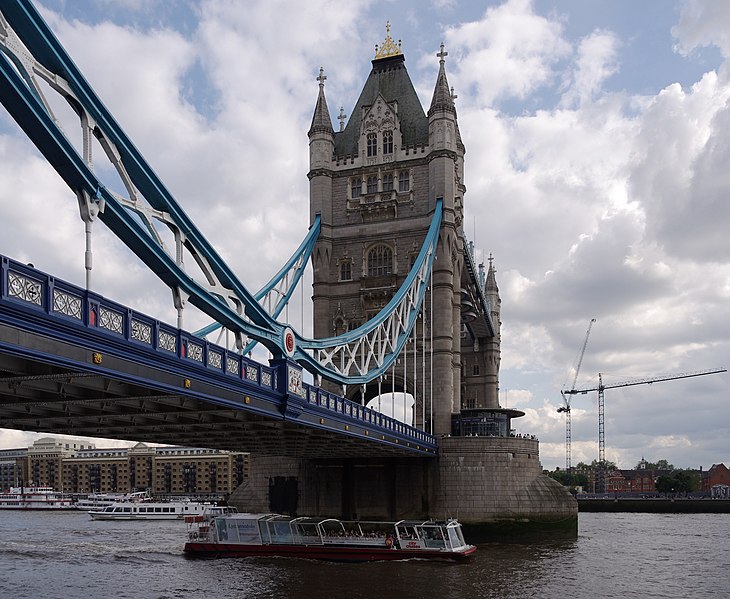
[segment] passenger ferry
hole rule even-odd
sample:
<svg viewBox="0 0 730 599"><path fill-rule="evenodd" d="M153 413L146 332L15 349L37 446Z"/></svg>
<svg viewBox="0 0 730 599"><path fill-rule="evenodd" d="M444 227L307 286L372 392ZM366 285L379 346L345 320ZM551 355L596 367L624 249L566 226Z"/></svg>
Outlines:
<svg viewBox="0 0 730 599"><path fill-rule="evenodd" d="M142 491L131 493L90 493L85 497L77 499L75 503L76 509L84 511L98 511L115 503L126 502L132 502L151 501L151 497L148 491Z"/></svg>
<svg viewBox="0 0 730 599"><path fill-rule="evenodd" d="M93 510L87 512L93 520L179 520L187 516L201 515L214 504L206 502L200 502L188 500L158 502L154 501L144 501L136 502L122 501L113 503L100 510Z"/></svg>
<svg viewBox="0 0 730 599"><path fill-rule="evenodd" d="M439 521L419 521L377 522L345 521L329 518L294 517L274 514L237 513L218 516L207 514L185 518L188 528L188 538L183 551L189 555L223 557L271 556L304 558L346 562L360 562L417 558L462 560L476 551L476 547L465 542L460 525L457 520Z"/></svg>
<svg viewBox="0 0 730 599"><path fill-rule="evenodd" d="M56 491L51 486L34 486L22 487L11 487L8 492L0 493L0 509L29 510L56 510L73 509L74 507L72 498Z"/></svg>

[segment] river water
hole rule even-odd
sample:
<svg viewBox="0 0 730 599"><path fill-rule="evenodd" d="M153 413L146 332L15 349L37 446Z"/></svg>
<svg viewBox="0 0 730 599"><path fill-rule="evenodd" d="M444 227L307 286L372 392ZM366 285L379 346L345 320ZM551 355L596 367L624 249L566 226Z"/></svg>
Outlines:
<svg viewBox="0 0 730 599"><path fill-rule="evenodd" d="M581 512L577 540L520 544L481 544L473 559L466 563L411 561L386 563L340 564L291 559L254 558L200 559L185 558L182 552L186 528L183 522L115 522L93 521L84 513L0 512L0 598L19 599L85 599L108 598L152 599L307 598L542 598L697 598L730 596L730 515L589 514Z"/></svg>

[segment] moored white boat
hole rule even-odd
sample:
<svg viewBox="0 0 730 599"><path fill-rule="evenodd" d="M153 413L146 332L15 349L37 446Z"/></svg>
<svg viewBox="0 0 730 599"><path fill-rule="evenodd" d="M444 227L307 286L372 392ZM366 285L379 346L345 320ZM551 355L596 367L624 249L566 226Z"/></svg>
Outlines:
<svg viewBox="0 0 730 599"><path fill-rule="evenodd" d="M0 509L31 510L56 510L73 509L74 507L72 498L54 490L52 487L44 486L32 486L26 487L22 486L20 487L11 487L8 492L0 493Z"/></svg>
<svg viewBox="0 0 730 599"><path fill-rule="evenodd" d="M302 517L298 518L274 514L253 514L239 513L219 516L206 515L185 518L188 525L188 539L183 549L188 555L211 556L235 556L239 557L264 556L294 557L334 561L353 562L412 559L411 558L464 560L475 551L476 547L465 542L460 525L456 520L431 521L366 522Z"/></svg>
<svg viewBox="0 0 730 599"><path fill-rule="evenodd" d="M115 503L128 502L135 502L150 501L151 497L148 491L142 491L131 493L92 493L84 498L77 499L75 503L76 509L86 511L98 511Z"/></svg>
<svg viewBox="0 0 730 599"><path fill-rule="evenodd" d="M100 510L92 510L87 513L91 518L97 520L179 520L186 516L202 515L206 509L212 507L212 503L185 500L177 501L153 501L133 502L123 501L113 503Z"/></svg>

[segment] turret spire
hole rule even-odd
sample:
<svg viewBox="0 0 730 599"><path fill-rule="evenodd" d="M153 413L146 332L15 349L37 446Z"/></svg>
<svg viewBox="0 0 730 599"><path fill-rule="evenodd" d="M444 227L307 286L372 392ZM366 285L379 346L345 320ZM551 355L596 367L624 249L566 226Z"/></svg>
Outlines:
<svg viewBox="0 0 730 599"><path fill-rule="evenodd" d="M311 136L316 133L330 133L334 135L334 130L331 121L324 91L324 83L327 78L322 67L320 66L319 75L316 79L319 83L319 94L312 121L308 135Z"/></svg>
<svg viewBox="0 0 730 599"><path fill-rule="evenodd" d="M430 115L437 110L444 110L455 111L453 99L455 98L453 90L449 87L445 70L445 59L448 54L445 50L445 46L441 42L440 50L436 55L439 59L439 71L435 88L428 114Z"/></svg>

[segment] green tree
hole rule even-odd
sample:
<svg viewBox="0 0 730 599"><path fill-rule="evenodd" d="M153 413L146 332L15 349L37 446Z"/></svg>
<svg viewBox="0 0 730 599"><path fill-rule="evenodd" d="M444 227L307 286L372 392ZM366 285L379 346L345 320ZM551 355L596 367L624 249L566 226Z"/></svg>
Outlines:
<svg viewBox="0 0 730 599"><path fill-rule="evenodd" d="M657 478L655 484L656 490L660 493L671 493L675 491L675 480L671 477L666 475L662 475Z"/></svg>
<svg viewBox="0 0 730 599"><path fill-rule="evenodd" d="M673 470L675 469L674 465L670 464L666 459L660 459L655 463L646 461L643 459L638 462L634 469L637 470L643 469L650 470Z"/></svg>
<svg viewBox="0 0 730 599"><path fill-rule="evenodd" d="M564 470L556 469L556 470L548 473L549 476L567 487L587 486L588 482L588 478L585 474L573 472L572 473Z"/></svg>

